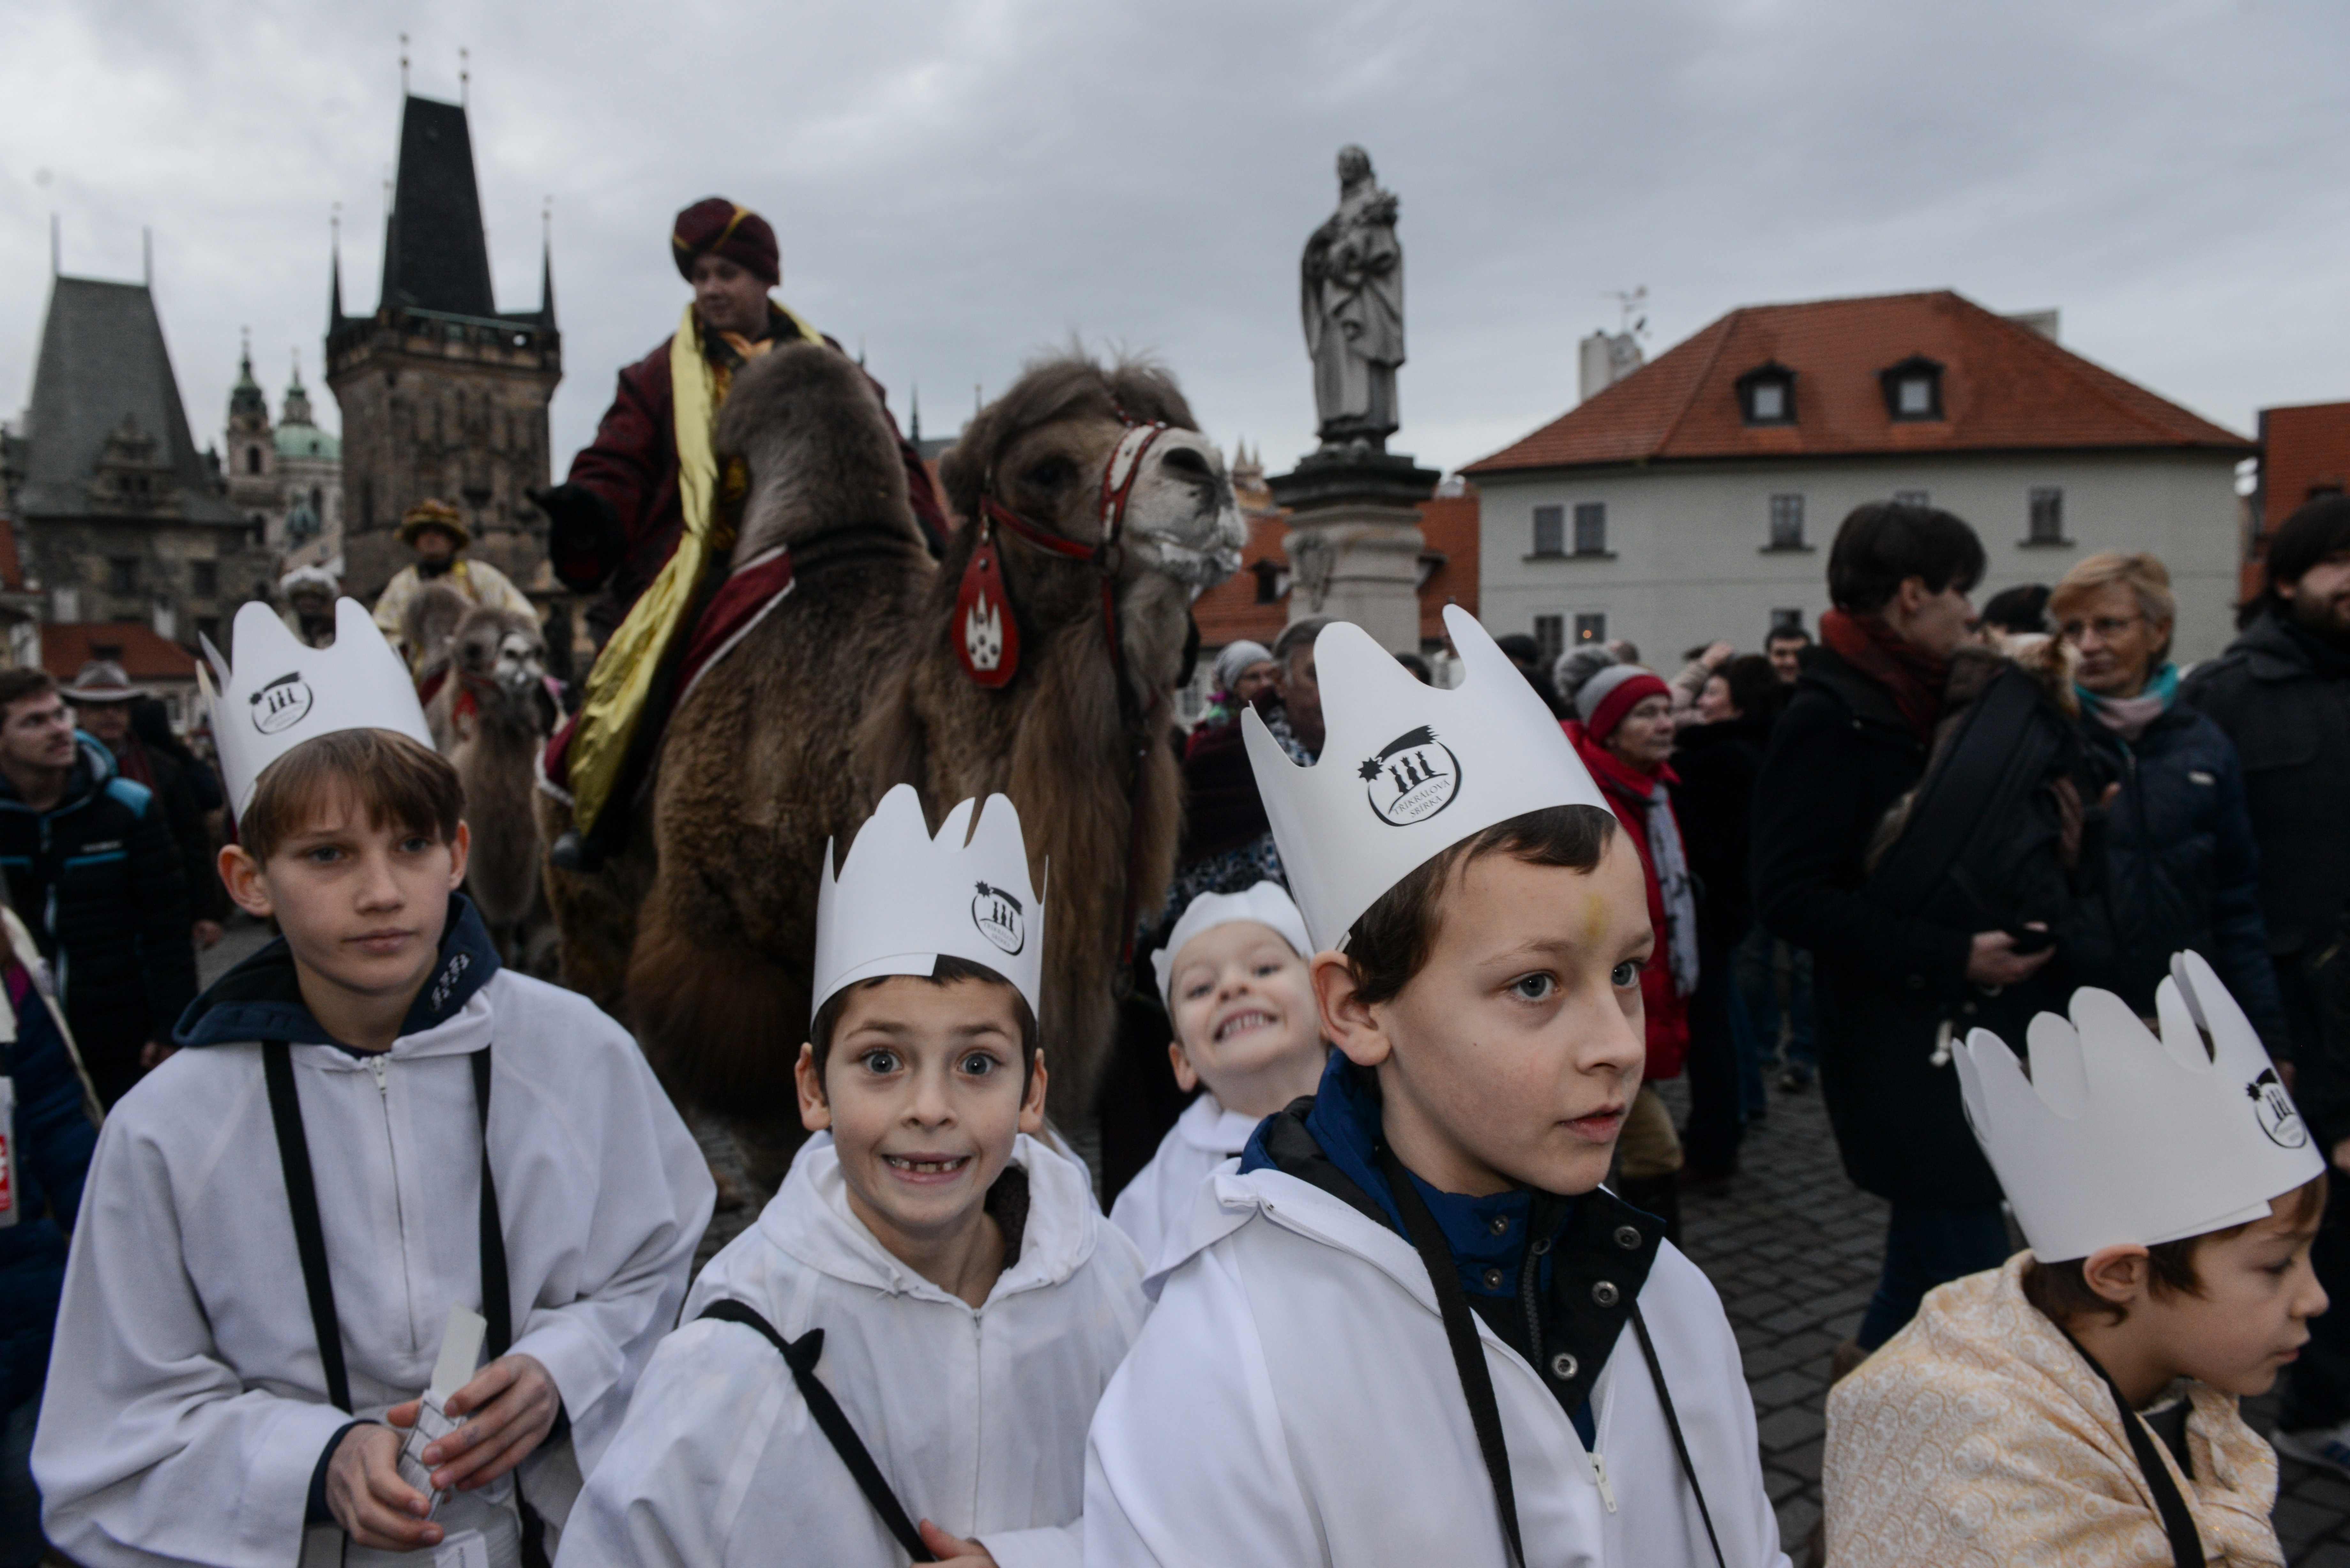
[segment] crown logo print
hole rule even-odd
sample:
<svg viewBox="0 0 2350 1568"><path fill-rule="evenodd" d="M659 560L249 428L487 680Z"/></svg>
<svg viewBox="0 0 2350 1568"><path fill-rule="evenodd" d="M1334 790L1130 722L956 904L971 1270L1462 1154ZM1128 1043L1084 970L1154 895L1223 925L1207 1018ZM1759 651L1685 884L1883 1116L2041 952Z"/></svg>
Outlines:
<svg viewBox="0 0 2350 1568"><path fill-rule="evenodd" d="M279 757L318 736L347 730L371 729L399 733L431 750L433 742L407 665L390 647L366 608L346 597L335 604L336 641L325 648L310 649L299 643L273 609L262 600L249 601L238 611L232 631L238 661L234 670L207 637L201 639L206 657L196 674L210 711L219 764L233 815L243 815L260 775Z"/></svg>
<svg viewBox="0 0 2350 1568"><path fill-rule="evenodd" d="M1021 901L1012 893L982 881L976 884L977 891L971 907L972 919L980 933L1008 955L1017 955L1024 945L1025 935Z"/></svg>
<svg viewBox="0 0 2350 1568"><path fill-rule="evenodd" d="M275 680L252 695L248 704L255 729L265 735L274 734L298 723L309 711L315 698L309 686L302 680L298 672L291 672Z"/></svg>
<svg viewBox="0 0 2350 1568"><path fill-rule="evenodd" d="M1401 826L1423 821L1444 810L1456 798L1461 778L1458 756L1436 739L1431 726L1420 726L1405 732L1362 763L1357 773L1367 784L1366 798L1378 818L1390 826Z"/></svg>
<svg viewBox="0 0 2350 1568"><path fill-rule="evenodd" d="M983 589L965 617L964 636L971 663L975 670L992 671L998 668L1002 660L1003 646L1000 608L990 602Z"/></svg>

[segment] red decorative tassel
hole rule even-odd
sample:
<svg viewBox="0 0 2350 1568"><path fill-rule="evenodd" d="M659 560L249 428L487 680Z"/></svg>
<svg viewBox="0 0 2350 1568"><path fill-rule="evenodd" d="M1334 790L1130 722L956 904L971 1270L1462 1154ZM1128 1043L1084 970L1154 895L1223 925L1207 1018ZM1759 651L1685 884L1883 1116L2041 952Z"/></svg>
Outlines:
<svg viewBox="0 0 2350 1568"><path fill-rule="evenodd" d="M1003 578L992 527L984 526L961 582L950 635L957 659L973 683L989 690L1003 688L1014 679L1019 664L1019 633Z"/></svg>

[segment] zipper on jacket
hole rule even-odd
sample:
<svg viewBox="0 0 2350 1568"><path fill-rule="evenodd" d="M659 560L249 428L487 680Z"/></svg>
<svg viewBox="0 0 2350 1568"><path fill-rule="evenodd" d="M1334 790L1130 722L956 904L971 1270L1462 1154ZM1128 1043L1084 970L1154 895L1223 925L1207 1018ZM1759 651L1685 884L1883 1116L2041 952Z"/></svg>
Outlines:
<svg viewBox="0 0 2350 1568"><path fill-rule="evenodd" d="M415 1297L409 1264L403 1203L397 1154L397 1146L389 1108L388 1052L369 1053L367 1060L379 1091L390 1170L398 1246L400 1257L407 1327L410 1334L411 1354L420 1350L416 1334Z"/></svg>
<svg viewBox="0 0 2350 1568"><path fill-rule="evenodd" d="M1596 1486L1607 1511L1611 1514L1617 1511L1617 1504L1609 1481L1604 1458L1597 1451L1592 1451L1589 1456Z"/></svg>

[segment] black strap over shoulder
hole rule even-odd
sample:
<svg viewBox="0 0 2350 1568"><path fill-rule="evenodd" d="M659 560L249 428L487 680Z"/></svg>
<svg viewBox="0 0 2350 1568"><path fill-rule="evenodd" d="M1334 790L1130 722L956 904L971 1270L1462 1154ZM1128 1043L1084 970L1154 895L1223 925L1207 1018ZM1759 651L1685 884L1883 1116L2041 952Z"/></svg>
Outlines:
<svg viewBox="0 0 2350 1568"><path fill-rule="evenodd" d="M1524 1555L1505 1438L1496 1399L1471 1309L1455 1274L1450 1247L1408 1174L1383 1141L1377 1149L1382 1173L1388 1182L1415 1247L1428 1271L1477 1439L1494 1491L1511 1564L1523 1568Z"/></svg>
<svg viewBox="0 0 2350 1568"><path fill-rule="evenodd" d="M788 1341L759 1313L740 1300L722 1299L712 1302L699 1316L748 1326L769 1341L781 1355L814 1418L881 1521L914 1563L936 1562L846 1414L815 1371L821 1355L824 1330L813 1328L795 1341Z"/></svg>
<svg viewBox="0 0 2350 1568"><path fill-rule="evenodd" d="M2106 1384L2115 1399L2120 1421L2153 1498L2170 1545L2176 1568L2202 1568L2208 1561L2189 1506L2159 1454L2155 1438L2109 1373L2067 1332L2066 1339Z"/></svg>
<svg viewBox="0 0 2350 1568"><path fill-rule="evenodd" d="M1383 1142L1376 1154L1434 1291L1458 1376L1496 1498L1511 1563L1523 1568L1524 1557L1508 1455L1499 1409L1473 1313L1460 1284L1449 1244L1406 1169ZM1728 1568L1653 1343L1636 1303L1630 1315L1685 1478L1690 1487L1719 1568Z"/></svg>
<svg viewBox="0 0 2350 1568"><path fill-rule="evenodd" d="M265 1079L314 1331L331 1401L348 1414L352 1408L347 1367L306 1131L287 1042L263 1043ZM480 1270L487 1356L491 1361L507 1353L513 1342L511 1287L488 1147L488 1125L492 1069L491 1049L486 1044L471 1057L477 1112L483 1137L480 1218ZM548 1568L544 1521L524 1495L517 1473L515 1489L521 1536L520 1552L523 1568Z"/></svg>

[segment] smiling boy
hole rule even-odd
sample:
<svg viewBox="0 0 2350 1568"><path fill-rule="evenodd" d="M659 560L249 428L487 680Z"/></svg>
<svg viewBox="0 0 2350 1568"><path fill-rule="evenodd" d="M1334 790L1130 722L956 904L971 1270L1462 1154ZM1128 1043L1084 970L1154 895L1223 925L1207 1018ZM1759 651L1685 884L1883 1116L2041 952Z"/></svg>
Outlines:
<svg viewBox="0 0 2350 1568"><path fill-rule="evenodd" d="M617 1426L637 1372L674 1315L713 1195L706 1166L626 1032L579 996L506 971L462 893L469 841L457 775L432 749L407 672L353 600L342 600L331 649L300 647L263 604L245 606L213 719L241 836L220 864L234 900L284 934L199 996L179 1025L180 1051L123 1098L106 1123L85 1190L34 1455L50 1538L87 1564L391 1563L423 1548L473 1565L542 1563L577 1483L574 1459L591 1463ZM461 1425L421 1450L432 1497L396 1465L455 1306L487 1320L488 1365L461 1368L442 1406Z"/></svg>
<svg viewBox="0 0 2350 1568"><path fill-rule="evenodd" d="M620 1436L589 1480L565 1541L563 1568L639 1565L897 1564L923 1555L965 1566L1077 1563L1087 1421L1144 1314L1139 1256L1098 1214L1086 1170L1041 1142L1046 1072L1035 1025L1045 911L1033 891L1017 816L1003 796L957 805L933 839L911 785L888 794L820 888L814 1021L796 1065L803 1124L816 1135L756 1224L716 1256L697 1282L681 1327L656 1353Z"/></svg>
<svg viewBox="0 0 2350 1568"><path fill-rule="evenodd" d="M1316 947L1311 971L1323 1032L1336 1045L1315 1096L1265 1121L1237 1167L1210 1177L1152 1318L1097 1409L1088 1448L1086 1522L1088 1563L1783 1563L1735 1343L1712 1289L1646 1215L1601 1187L1642 1070L1640 972L1656 942L1636 854L1547 709L1471 617L1449 607L1446 621L1468 674L1451 692L1421 686L1356 627L1332 626L1315 646L1327 742L1315 766L1296 768L1252 724L1248 741L1283 859Z"/></svg>
<svg viewBox="0 0 2350 1568"><path fill-rule="evenodd" d="M2002 1041L1978 1028L1955 1055L1969 1118L2031 1244L2001 1268L1961 1278L1929 1293L1916 1318L1830 1393L1823 1469L1826 1535L1835 1560L1900 1568L2009 1563L2281 1564L2284 1559L2272 1521L2279 1473L2273 1451L2240 1415L2238 1398L2267 1392L2329 1304L2309 1262L2325 1202L2324 1165L2244 1013L2204 959L2184 952L2158 989L2159 1042L2115 994L2084 988L2072 997L2069 1021L2041 1014L2029 1031L2031 1077Z"/></svg>
<svg viewBox="0 0 2350 1568"><path fill-rule="evenodd" d="M1238 893L1202 893L1186 907L1153 962L1175 1034L1169 1050L1179 1087L1200 1092L1162 1140L1153 1158L1118 1195L1110 1214L1154 1269L1170 1246L1180 1246L1200 1184L1216 1167L1243 1152L1260 1121L1315 1089L1326 1055L1308 968L1313 945L1295 903L1278 883L1263 880Z"/></svg>

